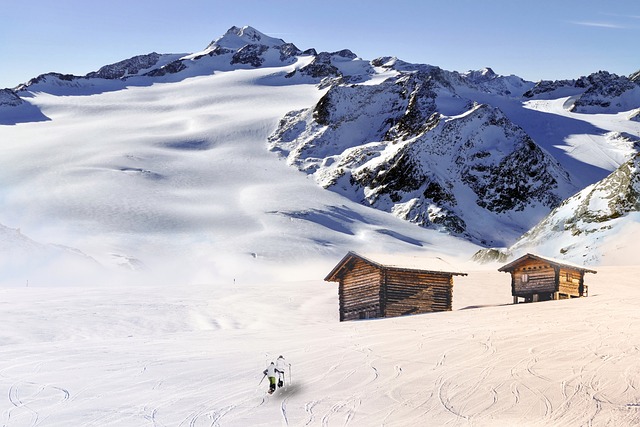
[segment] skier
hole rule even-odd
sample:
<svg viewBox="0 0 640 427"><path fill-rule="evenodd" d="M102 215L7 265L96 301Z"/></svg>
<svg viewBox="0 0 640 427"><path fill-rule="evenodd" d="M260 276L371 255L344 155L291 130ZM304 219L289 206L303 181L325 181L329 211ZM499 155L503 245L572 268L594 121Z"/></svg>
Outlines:
<svg viewBox="0 0 640 427"><path fill-rule="evenodd" d="M276 361L276 368L278 372L278 386L279 388L284 386L285 373L286 363L284 358L281 354Z"/></svg>
<svg viewBox="0 0 640 427"><path fill-rule="evenodd" d="M270 386L269 389L268 393L271 394L276 390L276 373L277 373L281 372L276 368L275 362L271 362L271 364L264 370L263 374L268 377Z"/></svg>

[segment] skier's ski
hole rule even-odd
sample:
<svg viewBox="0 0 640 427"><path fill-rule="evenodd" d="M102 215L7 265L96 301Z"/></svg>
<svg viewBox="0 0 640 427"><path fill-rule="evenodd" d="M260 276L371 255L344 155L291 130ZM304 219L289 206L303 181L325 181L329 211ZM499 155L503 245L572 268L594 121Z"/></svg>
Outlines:
<svg viewBox="0 0 640 427"><path fill-rule="evenodd" d="M278 387L280 388L284 386L286 378L285 373L286 366L287 364L283 356L281 354L276 361L276 368L278 371Z"/></svg>

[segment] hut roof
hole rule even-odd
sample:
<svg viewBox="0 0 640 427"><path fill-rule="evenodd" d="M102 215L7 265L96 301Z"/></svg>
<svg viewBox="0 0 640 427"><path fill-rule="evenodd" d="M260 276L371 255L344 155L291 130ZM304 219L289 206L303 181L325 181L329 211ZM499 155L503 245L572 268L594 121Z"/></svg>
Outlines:
<svg viewBox="0 0 640 427"><path fill-rule="evenodd" d="M411 272L422 272L464 276L468 275L465 273L451 271L452 266L441 258L435 257L428 257L408 256L385 254L371 254L363 255L349 251L330 273L325 277L324 281L339 281L341 275L345 269L348 269L348 265L352 260L359 259L378 268L383 268Z"/></svg>
<svg viewBox="0 0 640 427"><path fill-rule="evenodd" d="M555 266L573 269L578 271L592 273L597 273L597 271L563 261L553 259L553 258L544 257L528 253L521 257L509 263L498 269L498 271L505 272L510 272L514 270L521 263L531 259L545 261Z"/></svg>

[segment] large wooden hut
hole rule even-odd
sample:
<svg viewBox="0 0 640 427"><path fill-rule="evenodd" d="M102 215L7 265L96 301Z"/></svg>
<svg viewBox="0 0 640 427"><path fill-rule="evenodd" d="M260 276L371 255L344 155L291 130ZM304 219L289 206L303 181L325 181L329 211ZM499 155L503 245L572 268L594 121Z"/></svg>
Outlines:
<svg viewBox="0 0 640 427"><path fill-rule="evenodd" d="M445 271L440 267L450 267L440 259L391 257L376 255L376 261L371 256L366 257L350 251L326 277L325 281L338 282L339 306L340 321L396 316L452 310L453 275L465 276L465 273Z"/></svg>
<svg viewBox="0 0 640 427"><path fill-rule="evenodd" d="M582 267L528 253L497 270L510 273L512 278L511 285L514 303L519 303L521 298L525 302L531 302L588 296L588 288L584 282L584 273L598 273L595 271Z"/></svg>

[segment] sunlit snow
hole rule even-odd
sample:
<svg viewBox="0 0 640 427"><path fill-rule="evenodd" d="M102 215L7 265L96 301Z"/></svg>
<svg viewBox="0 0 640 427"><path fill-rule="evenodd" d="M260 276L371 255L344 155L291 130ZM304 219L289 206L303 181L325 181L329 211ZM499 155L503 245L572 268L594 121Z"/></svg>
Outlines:
<svg viewBox="0 0 640 427"><path fill-rule="evenodd" d="M638 251L636 215L603 243L604 256L596 274L586 276L589 298L512 305L510 276L497 272L498 264L480 266L467 261L479 247L436 231L424 229L326 190L268 150L267 139L285 113L314 105L326 90L300 80L285 84L282 75L307 63L308 58L282 67L205 72L205 65L195 65L181 78L103 82L105 86L41 88L28 96L33 121L0 127L0 318L0 420L3 426L365 426L384 425L521 426L640 425L640 290L636 282L640 270L627 255ZM468 276L454 278L453 311L405 317L339 323L337 285L321 280L349 250L440 258ZM556 140L562 162L587 182L611 171L632 150L616 132L638 135L639 124L626 113L583 115L566 112L565 99L528 101L524 106L508 99L500 107L521 126L526 117L542 145ZM285 387L270 396L261 371L282 353L289 364ZM383 72L365 83L374 84L392 73ZM602 129L601 137L593 137L592 128ZM599 149L606 157L592 156Z"/></svg>

